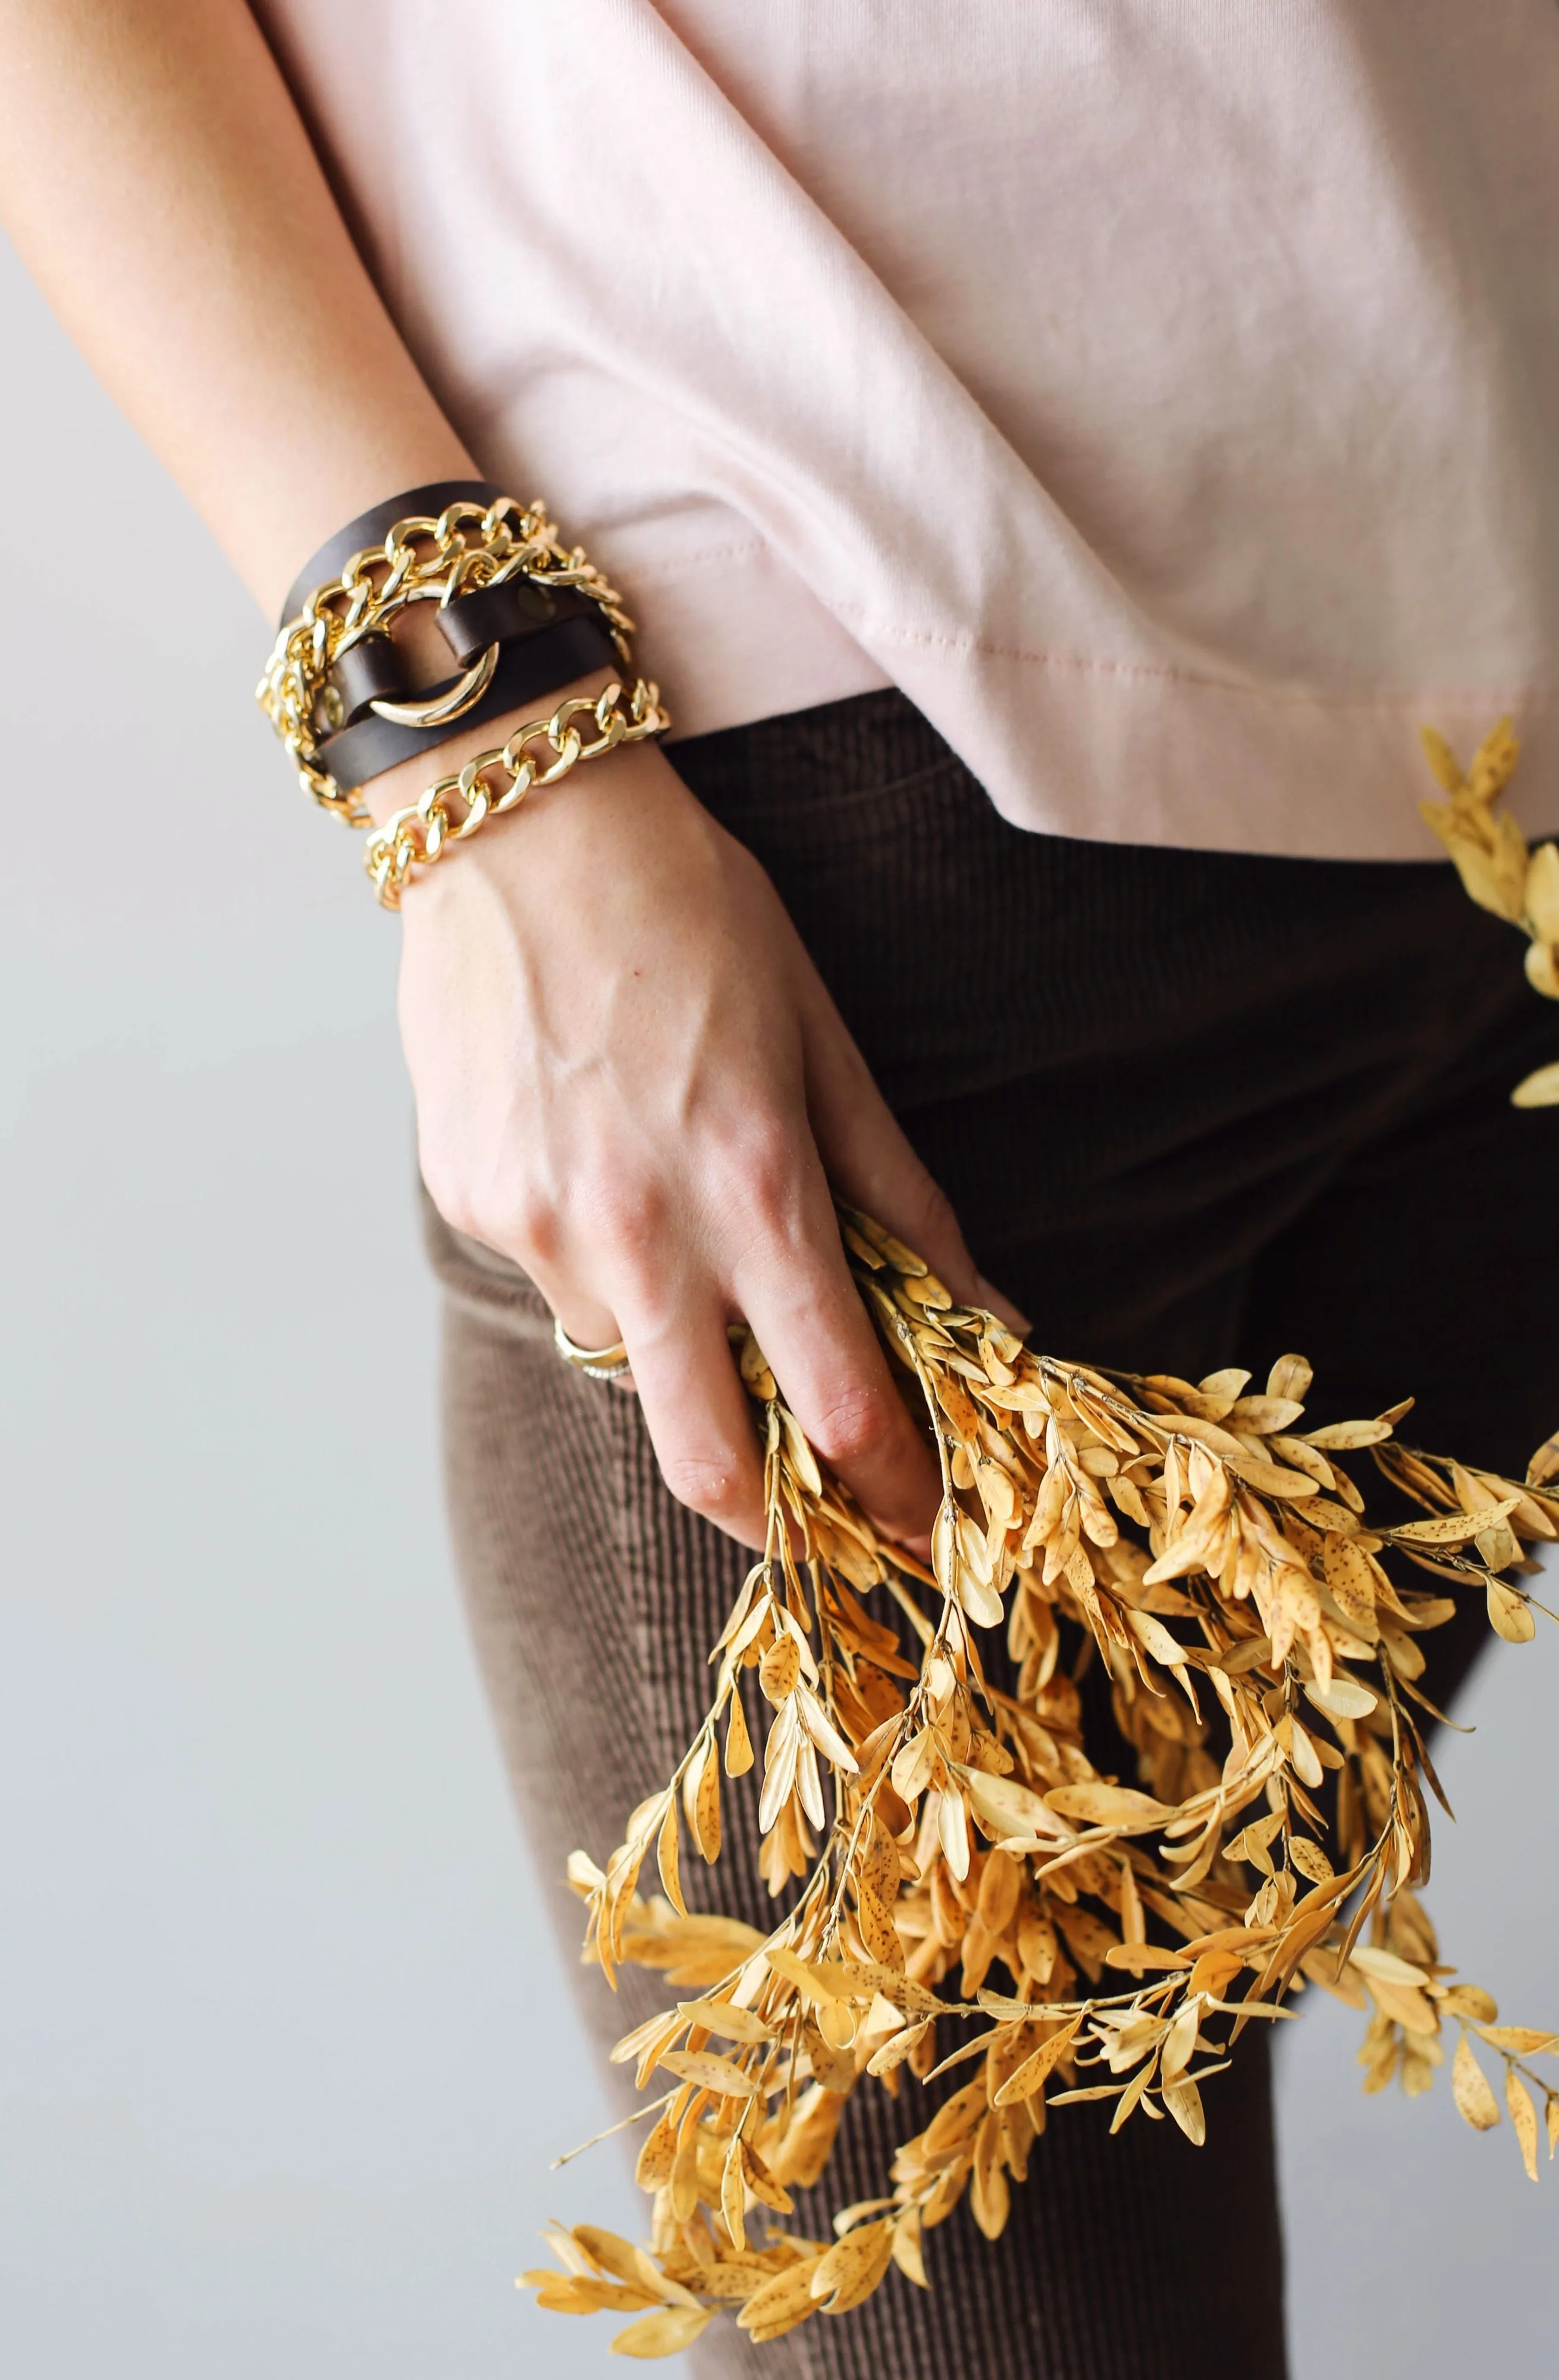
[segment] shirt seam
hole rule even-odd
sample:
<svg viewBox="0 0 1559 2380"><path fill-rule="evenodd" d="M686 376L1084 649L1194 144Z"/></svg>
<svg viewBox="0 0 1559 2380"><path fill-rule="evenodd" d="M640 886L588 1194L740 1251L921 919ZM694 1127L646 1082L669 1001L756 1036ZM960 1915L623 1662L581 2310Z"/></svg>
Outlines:
<svg viewBox="0 0 1559 2380"><path fill-rule="evenodd" d="M1368 693L1335 694L1322 689L1251 684L1174 665L1035 650L954 633L913 630L873 620L864 606L830 602L829 610L861 623L858 638L866 634L883 641L985 656L1047 670L1180 685L1255 700L1336 710L1393 709L1436 701L1514 702L1553 698L1553 686L1546 679L1526 679L1494 686L1444 685Z"/></svg>
<svg viewBox="0 0 1559 2380"><path fill-rule="evenodd" d="M1430 686L1339 695L1314 688L1251 684L1177 665L1033 649L965 634L912 628L882 621L863 605L826 597L797 573L798 584L868 653L865 636L890 644L1011 662L1035 669L1190 687L1273 704L1345 711L1408 709L1417 704L1455 701L1505 706L1553 698L1554 686L1548 678L1526 679L1499 686ZM711 563L750 557L787 566L766 540L757 537L707 548L665 563L636 565L624 574L635 585L671 584Z"/></svg>

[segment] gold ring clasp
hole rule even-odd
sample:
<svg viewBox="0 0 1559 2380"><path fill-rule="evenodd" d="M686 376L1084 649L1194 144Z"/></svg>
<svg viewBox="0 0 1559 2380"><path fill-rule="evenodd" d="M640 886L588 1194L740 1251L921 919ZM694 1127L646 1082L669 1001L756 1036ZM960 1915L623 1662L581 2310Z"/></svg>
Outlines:
<svg viewBox="0 0 1559 2380"><path fill-rule="evenodd" d="M491 683L501 650L497 642L489 646L444 695L423 701L394 702L375 698L369 706L374 713L391 722L417 728L429 728L447 723L475 706Z"/></svg>

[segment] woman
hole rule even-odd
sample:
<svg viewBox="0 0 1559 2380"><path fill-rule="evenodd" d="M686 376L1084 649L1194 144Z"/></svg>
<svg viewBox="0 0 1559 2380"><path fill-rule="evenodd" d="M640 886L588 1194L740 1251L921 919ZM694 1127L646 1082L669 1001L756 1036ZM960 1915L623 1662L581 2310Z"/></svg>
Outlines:
<svg viewBox="0 0 1559 2380"><path fill-rule="evenodd" d="M695 1723L704 1660L760 1525L760 1470L726 1325L749 1319L806 1432L888 1532L924 1536L936 1479L842 1264L830 1185L919 1247L959 1296L989 1302L1061 1352L1190 1376L1302 1345L1340 1412L1420 1391L1421 1439L1511 1468L1553 1425L1559 1294L1537 1260L1559 1170L1553 1119L1512 1114L1507 1087L1550 1051L1505 929L1468 906L1416 821L1420 719L1465 743L1514 710L1539 798L1557 747L1550 654L1559 607L1558 16L1543 2L1291 0L1256 14L1115 0L1067 8L546 0L523 10L196 0L8 0L0 19L0 198L16 240L97 369L191 495L269 615L340 531L429 486L533 487L627 592L676 733L610 752L406 881L401 1013L447 1319L450 1503L478 1644L540 1861L606 1849ZM766 2350L770 2373L1231 2376L1282 2369L1281 2278L1265 2082L1258 2046L1227 2078L1200 2157L1166 2124L1108 2140L1084 2109L1050 2128L997 2246L958 2218L934 2240L929 2297L892 2278L864 2311ZM381 822L521 720L608 684L605 664L420 730L360 786ZM900 2117L882 2095L852 2103L830 2196L876 2194ZM762 1915L751 1812L718 1873L723 1905ZM558 1348L631 1366L631 1396L558 1361ZM712 2373L745 2359L721 2325L698 2350ZM1469 1648L1438 1645L1442 1692Z"/></svg>

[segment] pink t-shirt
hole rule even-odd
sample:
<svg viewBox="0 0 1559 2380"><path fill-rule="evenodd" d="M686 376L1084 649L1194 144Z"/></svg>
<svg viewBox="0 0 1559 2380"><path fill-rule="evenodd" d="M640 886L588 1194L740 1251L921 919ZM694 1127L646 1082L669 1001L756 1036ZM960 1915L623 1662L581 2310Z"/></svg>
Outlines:
<svg viewBox="0 0 1559 2380"><path fill-rule="evenodd" d="M1018 823L1072 835L1294 854L1430 857L1417 727L1430 720L1464 747L1509 710L1528 744L1517 808L1541 828L1559 820L1559 6L1552 0L268 0L260 10L394 315L482 468L523 497L537 492L625 589L681 733L698 733L894 682L907 691Z"/></svg>

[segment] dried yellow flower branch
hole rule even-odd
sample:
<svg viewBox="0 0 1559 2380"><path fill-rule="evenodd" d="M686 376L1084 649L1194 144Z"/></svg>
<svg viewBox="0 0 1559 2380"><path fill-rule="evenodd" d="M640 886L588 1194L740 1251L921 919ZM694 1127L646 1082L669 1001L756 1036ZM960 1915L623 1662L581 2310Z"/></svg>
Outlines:
<svg viewBox="0 0 1559 2380"><path fill-rule="evenodd" d="M1516 820L1494 808L1515 769L1520 747L1509 719L1504 719L1481 742L1465 776L1448 743L1431 727L1420 731L1428 762L1449 799L1444 804L1423 800L1420 814L1448 850L1468 895L1480 905L1523 929L1530 937L1525 967L1529 983L1543 996L1559 1001L1559 846L1548 842L1530 851ZM1511 1096L1517 1106L1559 1104L1559 1061L1529 1075Z"/></svg>
<svg viewBox="0 0 1559 2380"><path fill-rule="evenodd" d="M1528 1547L1559 1536L1559 1433L1515 1482L1397 1442L1410 1401L1378 1416L1303 1430L1311 1366L1284 1355L1259 1393L1234 1369L1198 1381L1118 1375L1033 1354L988 1313L960 1307L914 1254L861 1213L840 1211L859 1288L925 1402L944 1485L928 1571L877 1535L812 1451L750 1335L739 1358L764 1431L768 1536L715 1646L716 1688L700 1730L668 1784L638 1807L604 1870L576 1852L569 1877L588 1906L586 1959L657 1968L683 1997L618 2043L640 2086L668 2076L636 2170L654 2204L650 2251L587 2224L549 2234L562 2270L526 2274L548 2309L634 2313L613 2350L647 2360L686 2347L726 2307L755 2342L863 2302L893 2266L925 2287L923 2238L966 2197L979 2228L997 2237L1050 2107L1109 2098L1115 2131L1139 2112L1203 2141L1202 2082L1223 2070L1246 2022L1286 2016L1285 1997L1312 1982L1366 2011L1365 2090L1429 2088L1453 2023L1452 2098L1474 2130L1502 2121L1474 2038L1505 2065L1505 2101L1527 2173L1537 2180L1540 2097L1550 2159L1559 2145L1559 2095L1526 2061L1559 2050L1559 2034L1503 2024L1487 1991L1454 1981L1416 1890L1430 1870L1427 1789L1444 1803L1424 1739L1421 1637L1480 1592L1494 1633L1516 1645L1535 1634ZM1422 740L1447 802L1421 805L1475 902L1527 931L1529 980L1559 1000L1559 847L1532 850L1498 804L1519 751L1508 720L1481 743L1467 773L1433 730ZM830 2240L802 2238L775 2223L824 2172L846 2100L870 2078L890 2092L966 2065L972 2072L899 2152L881 2197L839 2211ZM801 1889L773 1931L687 1911L679 1876L683 1835L707 1864L719 1857L721 1785L757 1763L741 1684L748 1670L769 1710L760 1782L761 1866L772 1896ZM1078 1680L1097 1658L1138 1781L1100 1773L1084 1744ZM1343 1456L1364 1451L1417 1520L1373 1523ZM979 1633L1004 1629L1013 1692L985 1678ZM1559 1103L1559 1062L1517 1087L1517 1105ZM1386 1558L1422 1569L1455 1593L1409 1592ZM663 1894L636 1889L653 1847Z"/></svg>
<svg viewBox="0 0 1559 2380"><path fill-rule="evenodd" d="M859 1288L925 1403L944 1477L929 1570L882 1540L813 1454L751 1337L740 1355L765 1440L768 1536L719 1636L709 1710L674 1776L635 1811L604 1869L575 1852L569 1876L589 1909L586 1953L609 1976L629 1961L659 1969L683 1996L622 2040L613 2055L666 2090L636 2168L654 2203L651 2252L586 2225L554 2238L566 2271L526 2275L551 2308L635 2312L618 2349L644 2358L682 2348L724 2306L757 2342L862 2302L893 2265L924 2286L923 2238L966 2196L980 2229L997 2237L1051 2106L1108 2097L1116 2130L1139 2112L1203 2140L1202 2082L1223 2070L1246 2022L1277 2018L1307 1979L1369 2010L1365 2087L1426 2088L1456 2023L1455 2104L1479 2128L1500 2117L1470 2037L1505 2062L1512 2125L1534 2176L1538 2092L1552 2144L1559 2136L1559 2095L1525 2063L1559 2035L1503 2026L1487 1993L1453 1981L1415 1890L1430 1866L1421 1637L1476 1591L1505 1640L1533 1635L1527 1545L1559 1536L1559 1448L1551 1442L1519 1483L1399 1445L1393 1433L1407 1411L1306 1429L1311 1366L1288 1354L1255 1392L1247 1375L1125 1377L1033 1353L989 1314L959 1306L915 1255L864 1216L840 1210ZM776 2223L822 2174L850 2093L963 2067L971 2073L898 2154L880 2198L840 2212L833 2240L800 2238ZM761 1751L762 1866L772 1895L801 1889L772 1932L685 1909L682 1848L719 1858L722 1783L760 1764L740 1688L748 1671L770 1714ZM1083 1743L1078 1678L1100 1659L1137 1781L1102 1774ZM1422 1518L1374 1523L1342 1457L1363 1451ZM980 1637L1001 1628L1017 1678L1010 1693L986 1679ZM1412 1592L1387 1561L1412 1563L1455 1592ZM662 1893L637 1889L653 1850Z"/></svg>

